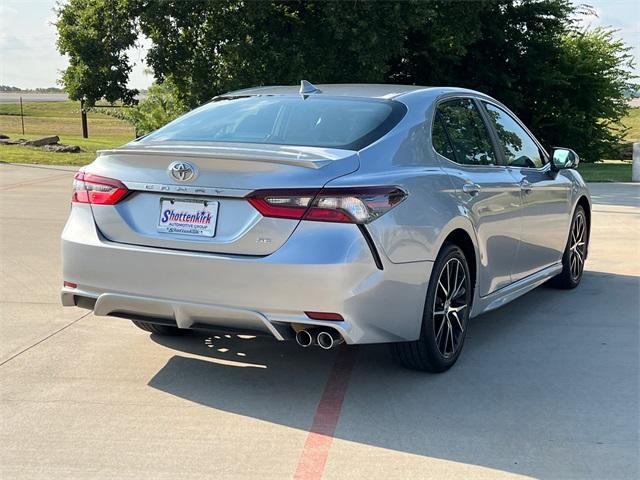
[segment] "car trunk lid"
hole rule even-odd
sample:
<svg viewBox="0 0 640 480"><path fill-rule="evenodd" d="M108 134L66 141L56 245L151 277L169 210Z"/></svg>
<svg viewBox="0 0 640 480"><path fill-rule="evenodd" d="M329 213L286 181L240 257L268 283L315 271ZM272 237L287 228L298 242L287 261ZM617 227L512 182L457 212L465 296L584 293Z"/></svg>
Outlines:
<svg viewBox="0 0 640 480"><path fill-rule="evenodd" d="M121 148L101 151L97 159L85 170L93 174L116 179L125 184L131 193L115 205L92 205L93 214L98 227L107 240L120 243L173 249L242 255L268 255L282 246L298 224L298 220L263 217L244 197L255 189L286 188L320 188L333 179L354 172L359 166L357 153L350 150L310 147L294 147L277 145L165 142L138 144L133 142ZM204 229L199 228L184 230L173 228L185 219L191 220L194 213L211 215L215 224ZM181 181L172 176L169 167L176 164L187 165L195 170L196 176L189 181ZM161 221L161 211L173 227L168 229Z"/></svg>

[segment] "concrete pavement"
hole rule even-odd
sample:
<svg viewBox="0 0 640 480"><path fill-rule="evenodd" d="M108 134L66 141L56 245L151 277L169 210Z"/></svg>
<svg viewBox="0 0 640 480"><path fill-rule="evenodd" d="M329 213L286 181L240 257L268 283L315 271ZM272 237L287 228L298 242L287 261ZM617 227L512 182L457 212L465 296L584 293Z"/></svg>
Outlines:
<svg viewBox="0 0 640 480"><path fill-rule="evenodd" d="M72 172L57 168L24 167L0 163L0 479L86 478L291 478L298 470L318 405L333 374L336 354L260 338L196 334L178 338L151 337L124 320L93 317L78 309L62 309L57 295L61 282L58 238L68 211ZM638 479L640 267L640 186L627 184L593 184L594 214L590 257L582 286L569 292L542 287L509 305L472 321L463 354L454 369L443 375L427 375L401 369L392 362L385 346L359 346L326 462L321 465L322 478L559 478Z"/></svg>

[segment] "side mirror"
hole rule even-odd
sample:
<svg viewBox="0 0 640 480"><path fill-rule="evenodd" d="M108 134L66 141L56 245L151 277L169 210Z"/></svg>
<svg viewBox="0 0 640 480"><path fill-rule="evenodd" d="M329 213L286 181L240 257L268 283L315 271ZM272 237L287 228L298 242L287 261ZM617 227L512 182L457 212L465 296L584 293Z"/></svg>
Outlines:
<svg viewBox="0 0 640 480"><path fill-rule="evenodd" d="M551 166L554 171L557 171L565 169L574 169L578 167L579 161L579 157L572 149L564 148L554 148L551 159Z"/></svg>

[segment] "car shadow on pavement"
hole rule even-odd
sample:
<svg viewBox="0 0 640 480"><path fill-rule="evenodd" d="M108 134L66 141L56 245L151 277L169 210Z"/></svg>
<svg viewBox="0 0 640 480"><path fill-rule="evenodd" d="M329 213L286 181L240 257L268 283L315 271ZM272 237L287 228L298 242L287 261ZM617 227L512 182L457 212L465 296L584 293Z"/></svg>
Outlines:
<svg viewBox="0 0 640 480"><path fill-rule="evenodd" d="M587 272L580 288L567 292L541 287L505 307L472 320L464 351L456 366L445 374L433 375L405 370L393 362L385 345L357 346L358 352L335 437L360 444L538 477L575 478L626 478L637 473L636 456L638 415L638 292L640 277ZM261 337L192 334L182 337L151 337L155 342L185 354L173 356L149 382L151 387L200 405L308 431L336 354Z"/></svg>

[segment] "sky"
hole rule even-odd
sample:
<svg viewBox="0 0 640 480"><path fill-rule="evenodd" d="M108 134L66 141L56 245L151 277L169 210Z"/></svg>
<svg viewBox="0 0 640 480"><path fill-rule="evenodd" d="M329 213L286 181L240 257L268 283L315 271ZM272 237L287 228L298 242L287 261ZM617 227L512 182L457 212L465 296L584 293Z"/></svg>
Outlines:
<svg viewBox="0 0 640 480"><path fill-rule="evenodd" d="M55 19L54 8L57 0L0 0L0 85L8 85L22 88L55 87L61 72L67 66L67 59L58 53L56 46L56 30L52 23ZM594 7L596 14L582 19L582 25L596 27L601 26L614 27L620 31L616 34L634 49L632 53L636 60L635 74L640 76L640 0L576 0L576 4L586 3ZM152 76L145 73L146 66L143 61L149 40L141 39L139 46L129 51L129 56L134 65L130 78L129 87L142 89L149 86L153 80Z"/></svg>

